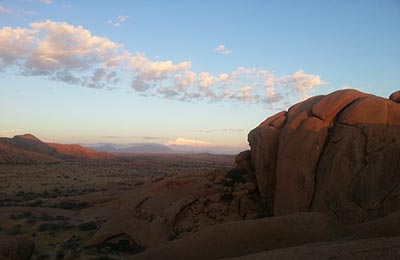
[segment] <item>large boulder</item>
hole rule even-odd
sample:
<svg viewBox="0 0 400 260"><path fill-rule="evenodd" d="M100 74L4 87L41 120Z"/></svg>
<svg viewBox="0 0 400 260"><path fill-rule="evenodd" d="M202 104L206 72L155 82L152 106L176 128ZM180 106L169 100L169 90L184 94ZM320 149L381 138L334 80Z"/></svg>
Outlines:
<svg viewBox="0 0 400 260"><path fill-rule="evenodd" d="M146 250L131 259L166 260L203 260L224 259L229 257L240 256L272 249L282 248L314 242L321 241L331 241L346 234L346 231L335 221L329 217L320 213L300 213L287 216L271 217L252 220L226 223L212 226L205 228L190 236Z"/></svg>
<svg viewBox="0 0 400 260"><path fill-rule="evenodd" d="M393 94L390 100L352 90L341 90L325 96L316 96L293 106L286 112L281 112L269 118L249 133L248 138L251 149L251 165L253 165L260 193L267 203L267 207L273 215L284 215L297 212L320 211L332 215L348 225L379 217L398 209L400 205L398 198L400 193L400 124L400 106Z"/></svg>
<svg viewBox="0 0 400 260"><path fill-rule="evenodd" d="M31 239L20 237L16 237L0 235L0 259L15 260L25 260L30 259L34 251L34 243Z"/></svg>

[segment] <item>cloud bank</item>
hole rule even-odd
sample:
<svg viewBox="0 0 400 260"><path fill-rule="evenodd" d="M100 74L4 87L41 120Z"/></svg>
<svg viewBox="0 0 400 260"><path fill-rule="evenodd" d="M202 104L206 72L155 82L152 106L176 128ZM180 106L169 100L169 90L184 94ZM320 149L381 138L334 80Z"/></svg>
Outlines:
<svg viewBox="0 0 400 260"><path fill-rule="evenodd" d="M95 88L111 88L125 76L130 77L130 86L132 90L146 96L153 96L170 99L193 102L202 100L208 102L227 101L270 104L282 103L289 98L297 99L305 98L316 87L326 84L319 75L309 74L300 69L289 75L277 75L272 71L256 68L239 67L231 71L215 74L206 71L196 72L191 69L192 65L190 61L174 62L170 60L158 61L153 61L141 53L133 54L126 50L123 44L116 43L107 38L94 35L88 30L81 26L74 26L65 22L56 22L48 20L43 22L31 23L28 28L14 27L4 27L0 29L0 71L6 71L27 76L40 76L55 81L59 81L74 85ZM227 51L223 45L217 47L223 51Z"/></svg>

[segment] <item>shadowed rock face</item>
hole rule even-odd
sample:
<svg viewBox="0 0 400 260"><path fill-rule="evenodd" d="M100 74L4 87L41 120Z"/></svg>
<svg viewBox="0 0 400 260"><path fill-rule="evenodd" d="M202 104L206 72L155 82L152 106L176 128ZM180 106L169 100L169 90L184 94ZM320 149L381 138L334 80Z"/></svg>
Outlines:
<svg viewBox="0 0 400 260"><path fill-rule="evenodd" d="M382 216L390 212L400 209L400 160L400 105L398 101L399 92L391 95L389 100L353 90L342 90L323 96L316 96L293 106L286 112L281 112L269 118L249 133L248 138L251 147L250 154L250 161L256 176L259 190L266 203L268 214L281 215L307 211L319 211L327 213L347 224L356 223Z"/></svg>

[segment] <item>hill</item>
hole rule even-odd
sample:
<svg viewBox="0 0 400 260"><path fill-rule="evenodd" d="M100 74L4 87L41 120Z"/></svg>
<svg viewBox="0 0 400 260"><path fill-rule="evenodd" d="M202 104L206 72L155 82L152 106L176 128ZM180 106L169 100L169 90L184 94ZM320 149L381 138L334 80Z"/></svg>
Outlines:
<svg viewBox="0 0 400 260"><path fill-rule="evenodd" d="M105 152L101 153L78 145L70 145L51 143L46 143L31 134L16 135L12 138L0 138L0 163L49 163L60 162L69 159L103 159L110 158L113 156Z"/></svg>

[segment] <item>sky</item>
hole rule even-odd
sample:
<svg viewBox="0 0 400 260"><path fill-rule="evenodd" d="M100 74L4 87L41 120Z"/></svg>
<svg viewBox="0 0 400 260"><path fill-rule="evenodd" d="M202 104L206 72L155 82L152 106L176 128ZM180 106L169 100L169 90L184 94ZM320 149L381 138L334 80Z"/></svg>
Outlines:
<svg viewBox="0 0 400 260"><path fill-rule="evenodd" d="M247 133L266 118L308 97L347 88L352 88L385 97L400 88L400 0L276 1L263 0L165 1L161 0L119 1L0 0L0 136L31 133L48 142L89 144L104 143L128 144L137 143L160 143L173 146L189 146L221 152L247 149Z"/></svg>

